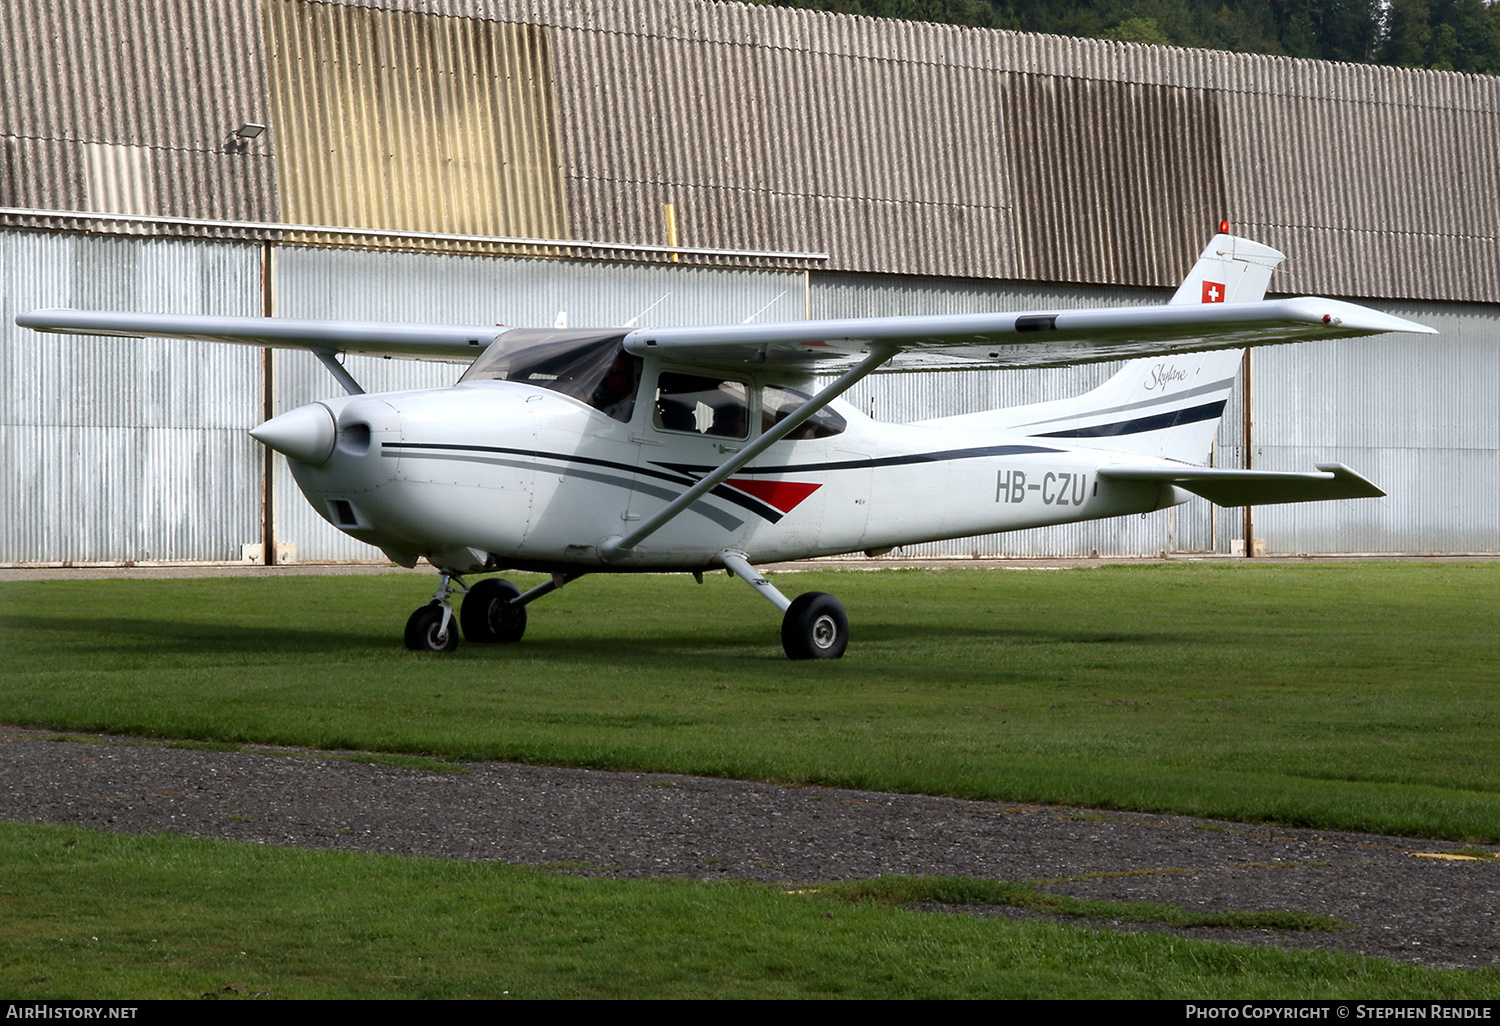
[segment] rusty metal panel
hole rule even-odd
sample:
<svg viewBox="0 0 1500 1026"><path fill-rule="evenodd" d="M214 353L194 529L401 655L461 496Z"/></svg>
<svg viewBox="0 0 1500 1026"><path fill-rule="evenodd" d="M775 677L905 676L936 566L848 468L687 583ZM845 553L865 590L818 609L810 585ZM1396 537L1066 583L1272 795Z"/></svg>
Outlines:
<svg viewBox="0 0 1500 1026"><path fill-rule="evenodd" d="M1217 96L1212 92L1133 83L1110 83L1048 75L1015 75L1005 93L1016 201L1017 278L1164 286L1180 280L1180 268L1191 263L1224 210Z"/></svg>
<svg viewBox="0 0 1500 1026"><path fill-rule="evenodd" d="M160 240L0 231L0 398L0 562L234 561L241 557L241 544L260 541L260 449L244 430L258 422L262 404L259 350L180 341L42 335L14 326L16 313L50 307L246 316L258 313L259 277L258 246L206 240Z"/></svg>
<svg viewBox="0 0 1500 1026"><path fill-rule="evenodd" d="M696 244L709 237L735 247L838 251L844 262L860 268L988 275L998 273L1009 246L1003 196L1007 181L998 149L1004 136L993 95L995 80L972 69L906 57L930 37L933 26L810 17L807 12L729 6L700 9L744 29L714 33L706 23L699 38L598 30L557 32L559 104L572 224L588 237L664 239L663 205L673 204L683 243ZM812 38L849 27L854 40ZM795 35L798 49L759 39L781 40ZM933 95L954 100L934 105Z"/></svg>
<svg viewBox="0 0 1500 1026"><path fill-rule="evenodd" d="M1229 59L1226 54L1226 80L1222 95L1229 215L1239 229L1292 255L1277 287L1296 292L1314 291L1342 295L1491 301L1500 296L1500 273L1495 270L1500 217L1492 198L1500 178L1500 82L1491 77L1302 61Z"/></svg>
<svg viewBox="0 0 1500 1026"><path fill-rule="evenodd" d="M553 121L551 65L547 33L537 26L305 0L265 0L267 45L285 218L292 223L535 238L567 238ZM435 248L456 248L455 243L432 243Z"/></svg>
<svg viewBox="0 0 1500 1026"><path fill-rule="evenodd" d="M41 0L0 5L0 206L89 211L96 202L123 212L215 219L278 221L271 137L235 143L233 132L246 122L270 123L258 0L148 0L124 4L108 0ZM96 225L80 218L62 226L141 232L141 226ZM244 230L196 228L187 234L244 236ZM48 225L8 214L3 223Z"/></svg>

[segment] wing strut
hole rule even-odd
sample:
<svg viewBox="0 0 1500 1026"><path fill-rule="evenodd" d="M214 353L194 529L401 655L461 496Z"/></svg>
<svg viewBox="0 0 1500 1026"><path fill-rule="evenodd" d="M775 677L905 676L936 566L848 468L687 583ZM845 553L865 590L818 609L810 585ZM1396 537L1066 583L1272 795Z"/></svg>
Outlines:
<svg viewBox="0 0 1500 1026"><path fill-rule="evenodd" d="M315 349L311 351L345 390L349 395L363 395L365 391L352 376L342 364L338 362L333 353L328 351Z"/></svg>
<svg viewBox="0 0 1500 1026"><path fill-rule="evenodd" d="M897 352L893 347L875 346L862 361L800 406L795 411L703 477L694 485L626 535L605 539L599 546L599 556L606 562L615 562L737 471L802 424L830 402L894 356Z"/></svg>

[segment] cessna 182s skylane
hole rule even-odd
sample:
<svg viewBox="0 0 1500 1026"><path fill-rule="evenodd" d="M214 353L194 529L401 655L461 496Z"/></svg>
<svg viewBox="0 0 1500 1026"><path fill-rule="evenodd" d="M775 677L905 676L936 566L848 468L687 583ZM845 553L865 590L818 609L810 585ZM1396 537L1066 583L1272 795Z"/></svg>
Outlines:
<svg viewBox="0 0 1500 1026"><path fill-rule="evenodd" d="M435 596L409 619L404 640L413 649L443 652L456 648L459 624L470 642L520 641L529 603L585 573L729 570L783 612L782 643L790 658L840 658L849 640L846 612L832 596L814 592L789 600L753 568L755 564L1145 512L1184 502L1192 492L1226 506L1379 496L1384 492L1339 463L1302 473L1202 468L1245 346L1431 328L1348 303L1320 298L1263 300L1280 252L1222 233L1215 237L1167 306L833 320L691 328L548 330L47 311L18 316L19 325L59 333L179 337L311 350L350 394L290 410L251 430L254 437L284 455L308 500L331 524L409 567L424 557L442 576ZM837 399L850 386L899 354L915 351L965 357L993 367L1040 367L1129 358L1115 377L1081 397L898 426L874 421ZM367 395L333 357L343 352L445 358L478 356L454 387ZM508 569L549 572L550 580L524 593L496 577L465 586L461 575ZM821 390L809 386L815 372L843 374ZM455 625L452 589L466 593Z"/></svg>

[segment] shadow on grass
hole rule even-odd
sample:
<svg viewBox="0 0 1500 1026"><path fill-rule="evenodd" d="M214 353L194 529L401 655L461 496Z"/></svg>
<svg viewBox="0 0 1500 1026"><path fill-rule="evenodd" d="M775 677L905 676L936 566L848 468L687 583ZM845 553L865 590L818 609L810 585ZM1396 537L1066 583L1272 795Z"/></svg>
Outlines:
<svg viewBox="0 0 1500 1026"><path fill-rule="evenodd" d="M1200 644L1207 640L1200 635L1149 631L1123 632L1108 632L1053 630L1035 628L995 627L949 625L938 627L920 623L900 623L884 622L855 627L851 645L867 641L876 642L936 641L946 646L961 640L977 643L1011 644L1020 643L1035 645L1053 644L1108 645L1179 645Z"/></svg>
<svg viewBox="0 0 1500 1026"><path fill-rule="evenodd" d="M404 652L401 624L383 624L379 630L358 631L293 627L282 624L259 626L165 619L113 617L90 620L86 632L73 621L55 616L7 615L0 636L12 632L22 637L66 637L61 646L71 653L151 653L169 655L228 653L301 654ZM629 633L616 631L582 637L549 635L544 622L520 646L462 643L458 653L502 660L520 655L556 657L569 662L613 665L668 660L709 654L785 664L776 621L763 623L747 623L719 633L685 632L678 628L664 628L657 634L650 625ZM866 645L929 649L934 646L951 651L957 647L1069 645L1143 646L1200 644L1204 638L1164 632L1100 632L886 622L854 625L851 653ZM14 651L29 646L13 639Z"/></svg>
<svg viewBox="0 0 1500 1026"><path fill-rule="evenodd" d="M0 638L11 635L8 646L14 651L41 648L73 654L170 655L240 653L289 654L353 652L406 654L400 623L372 631L297 628L280 625L245 626L163 619L114 617L93 619L85 632L75 623L57 616L8 616L0 625ZM784 661L776 631L747 628L732 634L707 635L676 632L652 636L647 629L631 634L612 633L586 637L538 636L519 645L463 643L455 655L487 655L496 659L526 654L554 656L568 661L617 665L732 648L737 658L757 658L756 648L765 648L765 657ZM66 638L60 644L40 638Z"/></svg>
<svg viewBox="0 0 1500 1026"><path fill-rule="evenodd" d="M279 627L254 627L164 619L96 618L88 621L86 631L75 622L56 617L10 615L0 625L0 637L13 633L30 637L59 636L68 639L61 646L74 653L105 652L120 654L145 651L166 654L229 652L317 652L367 650L378 646L377 636L343 631ZM29 646L12 639L8 647L18 650ZM401 644L399 631L393 633L396 646Z"/></svg>

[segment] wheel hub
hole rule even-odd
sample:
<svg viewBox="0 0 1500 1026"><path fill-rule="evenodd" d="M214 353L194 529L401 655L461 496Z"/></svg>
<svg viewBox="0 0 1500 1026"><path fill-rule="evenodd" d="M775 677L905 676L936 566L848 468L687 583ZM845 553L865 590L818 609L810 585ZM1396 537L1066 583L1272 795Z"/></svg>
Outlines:
<svg viewBox="0 0 1500 1026"><path fill-rule="evenodd" d="M821 649L827 650L835 643L837 636L837 626L833 618L825 614L817 618L814 623L811 634L813 643Z"/></svg>

